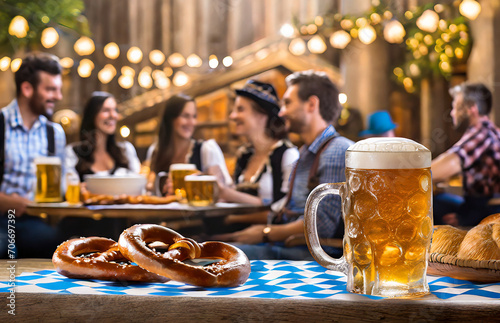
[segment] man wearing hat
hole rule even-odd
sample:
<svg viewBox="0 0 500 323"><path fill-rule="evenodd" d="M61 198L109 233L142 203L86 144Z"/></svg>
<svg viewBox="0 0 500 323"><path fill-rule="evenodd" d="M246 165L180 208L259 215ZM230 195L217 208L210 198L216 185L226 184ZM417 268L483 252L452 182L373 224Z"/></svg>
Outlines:
<svg viewBox="0 0 500 323"><path fill-rule="evenodd" d="M263 205L271 205L283 199L288 191L288 180L294 163L297 159L299 154L297 149L287 138L287 132L284 121L279 115L280 109L278 97L274 87L270 84L254 80L249 80L242 89L236 90L236 98L233 110L229 117L234 123L234 134L245 137L248 143L238 150L234 178L237 190L227 187L221 187L220 198L227 201ZM226 219L226 223L258 222L267 223L267 211L259 214L231 216ZM241 229L245 225L241 225L237 227ZM236 228L233 224L232 231Z"/></svg>
<svg viewBox="0 0 500 323"><path fill-rule="evenodd" d="M237 242L239 247L245 252L250 259L285 259L300 260L313 259L305 245L292 247L285 246L284 241L293 235L300 235L304 233L303 215L307 198L311 190L321 183L331 183L345 181L345 151L353 142L346 138L339 136L332 124L338 117L342 108L338 99L339 91L324 72L306 71L292 74L286 78L288 89L284 95L280 115L284 119L289 131L299 134L304 144L301 148L299 159L295 165L290 180L290 189L279 211L275 213L275 217L267 224L254 225L244 230L236 232L226 236L227 240ZM341 202L339 197L327 196L323 200L318 209L317 227L320 238L343 238L343 223L341 215ZM342 251L329 248L324 249L332 255L338 255Z"/></svg>
<svg viewBox="0 0 500 323"><path fill-rule="evenodd" d="M369 137L395 137L394 130L397 126L392 120L388 112L386 111L378 111L368 116L368 129L360 132L358 136L366 138Z"/></svg>

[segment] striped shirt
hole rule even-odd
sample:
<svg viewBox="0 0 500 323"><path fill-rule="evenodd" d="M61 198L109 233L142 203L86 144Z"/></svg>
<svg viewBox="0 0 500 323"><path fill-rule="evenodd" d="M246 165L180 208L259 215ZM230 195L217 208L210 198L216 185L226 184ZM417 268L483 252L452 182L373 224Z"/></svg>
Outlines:
<svg viewBox="0 0 500 323"><path fill-rule="evenodd" d="M483 116L477 125L469 127L461 138L449 151L457 154L461 160L464 192L464 196L485 197L492 197L493 195L500 194L500 130L491 122L487 116Z"/></svg>
<svg viewBox="0 0 500 323"><path fill-rule="evenodd" d="M1 110L5 118L5 151L4 174L0 192L7 194L11 194L16 193L33 201L34 195L34 189L36 182L36 169L34 163L34 158L42 156L48 156L48 143L46 125L48 121L46 117L41 116L36 120L31 129L27 129L24 125L17 101L16 99ZM64 131L60 125L53 123L54 128L55 156L61 158L62 165L64 165L64 150L66 142Z"/></svg>
<svg viewBox="0 0 500 323"><path fill-rule="evenodd" d="M297 167L292 195L287 208L293 212L304 214L306 201L310 191L307 186L308 186L309 173L317 153L323 143L335 135L336 131L333 126L328 126L309 146L303 145L300 150L300 156L296 166ZM345 182L345 153L347 148L354 143L345 137L337 136L328 145L323 151L320 157L317 172L319 179L319 183L332 183ZM343 233L343 225L341 210L341 200L339 196L329 195L323 199L319 205L317 215L317 227L319 237L323 238L342 237Z"/></svg>

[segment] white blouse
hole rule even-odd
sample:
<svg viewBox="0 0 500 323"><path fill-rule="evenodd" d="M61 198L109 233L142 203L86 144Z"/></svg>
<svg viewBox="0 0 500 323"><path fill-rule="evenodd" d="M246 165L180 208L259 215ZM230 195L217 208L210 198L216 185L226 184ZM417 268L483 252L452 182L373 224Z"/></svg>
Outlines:
<svg viewBox="0 0 500 323"><path fill-rule="evenodd" d="M122 148L129 165L129 169L120 167L115 170L114 175L124 175L129 173L133 173L138 174L141 168L141 164L134 147L131 142L125 141L117 142L118 147ZM75 168L78 162L78 157L73 148L79 143L73 143L66 146L65 151L65 166L67 172L72 171L77 174L76 168ZM95 173L97 175L110 175L109 170L104 171L100 171Z"/></svg>

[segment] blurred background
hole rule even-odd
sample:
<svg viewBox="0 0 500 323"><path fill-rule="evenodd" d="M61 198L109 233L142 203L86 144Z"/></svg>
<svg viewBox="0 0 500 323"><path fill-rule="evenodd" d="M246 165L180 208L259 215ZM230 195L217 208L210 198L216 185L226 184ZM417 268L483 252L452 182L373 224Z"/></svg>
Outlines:
<svg viewBox="0 0 500 323"><path fill-rule="evenodd" d="M53 119L63 125L69 142L77 140L80 117L84 104L94 90L110 91L117 98L122 116L119 127L121 136L135 145L140 158L144 159L147 149L154 140L164 101L174 94L181 92L196 97L199 124L194 137L215 138L230 160L241 141L231 134L231 123L227 120L234 100L234 89L241 87L247 79L252 78L272 83L282 96L286 88L284 78L292 72L309 69L324 70L338 84L344 109L335 127L347 137L357 141L359 131L365 128L367 115L376 111L388 110L397 126L396 135L417 140L431 149L435 157L459 139L463 130L455 131L450 120L451 99L448 93L449 88L466 80L485 83L494 93L493 120L500 124L500 69L496 57L500 57L500 0L453 0L435 1L413 0L73 0L1 0L0 8L0 106L5 106L16 96L13 75L25 53L34 50L46 51L59 56L64 67L64 98L58 105Z"/></svg>

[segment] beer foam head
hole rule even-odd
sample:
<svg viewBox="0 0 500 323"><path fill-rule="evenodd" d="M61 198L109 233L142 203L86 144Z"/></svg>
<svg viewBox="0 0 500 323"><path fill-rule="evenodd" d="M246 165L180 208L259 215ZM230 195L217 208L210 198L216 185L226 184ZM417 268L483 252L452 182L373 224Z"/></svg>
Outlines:
<svg viewBox="0 0 500 323"><path fill-rule="evenodd" d="M184 177L185 182L186 181L216 181L216 177L211 175L188 175Z"/></svg>
<svg viewBox="0 0 500 323"><path fill-rule="evenodd" d="M347 149L346 156L346 167L360 169L405 169L426 168L431 166L431 153L426 147L410 139L394 137L378 137L376 138L371 138L359 141Z"/></svg>
<svg viewBox="0 0 500 323"><path fill-rule="evenodd" d="M34 163L37 165L61 165L61 160L59 157L55 156L39 156L34 159Z"/></svg>
<svg viewBox="0 0 500 323"><path fill-rule="evenodd" d="M196 170L196 165L192 164L171 164L170 167L170 171L177 170Z"/></svg>

